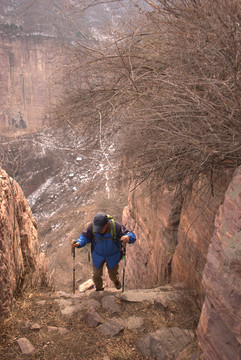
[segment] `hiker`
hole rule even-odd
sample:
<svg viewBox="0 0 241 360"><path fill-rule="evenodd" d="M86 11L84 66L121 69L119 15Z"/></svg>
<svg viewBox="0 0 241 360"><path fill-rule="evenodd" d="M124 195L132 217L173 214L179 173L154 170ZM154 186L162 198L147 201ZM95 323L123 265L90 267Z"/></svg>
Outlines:
<svg viewBox="0 0 241 360"><path fill-rule="evenodd" d="M121 289L121 283L119 278L118 269L121 258L121 248L126 246L127 243L133 243L137 240L135 234L126 229L123 225L116 221L110 216L103 213L98 213L94 218L87 228L76 241L74 239L71 244L72 248L76 247L79 248L84 247L87 243L91 243L91 247L93 267L93 281L95 285L96 291L104 291L102 278L103 272L103 267L106 262L109 276L114 283L116 289Z"/></svg>

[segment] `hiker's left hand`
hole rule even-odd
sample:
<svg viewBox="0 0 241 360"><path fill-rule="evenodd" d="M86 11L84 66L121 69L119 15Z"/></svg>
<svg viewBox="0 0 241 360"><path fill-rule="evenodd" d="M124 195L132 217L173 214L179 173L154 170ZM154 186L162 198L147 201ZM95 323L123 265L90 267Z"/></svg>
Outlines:
<svg viewBox="0 0 241 360"><path fill-rule="evenodd" d="M129 236L127 235L125 235L121 237L120 241L122 241L124 246L128 243L129 243Z"/></svg>

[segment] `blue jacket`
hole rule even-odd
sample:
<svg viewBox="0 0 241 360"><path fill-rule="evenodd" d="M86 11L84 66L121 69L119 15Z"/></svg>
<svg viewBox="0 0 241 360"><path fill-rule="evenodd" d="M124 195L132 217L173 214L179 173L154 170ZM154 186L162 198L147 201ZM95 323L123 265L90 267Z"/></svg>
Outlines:
<svg viewBox="0 0 241 360"><path fill-rule="evenodd" d="M92 230L93 226L93 223L90 223L85 231L81 235L77 241L79 244L79 248L84 246L88 243L92 243L92 260L95 267L98 268L105 260L110 270L114 268L118 264L120 260L120 253L121 243L120 238L124 235L128 235L130 240L129 239L129 243L133 243L136 241L136 237L134 233L126 229L123 225L116 221L115 220L116 228L116 235L117 239L115 243L113 239L110 232L103 234L97 233L93 234Z"/></svg>

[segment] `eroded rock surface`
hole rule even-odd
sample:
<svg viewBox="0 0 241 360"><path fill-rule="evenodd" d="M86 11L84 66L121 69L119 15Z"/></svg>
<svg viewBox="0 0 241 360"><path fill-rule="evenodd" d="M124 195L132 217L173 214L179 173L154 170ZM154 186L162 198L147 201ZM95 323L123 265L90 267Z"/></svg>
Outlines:
<svg viewBox="0 0 241 360"><path fill-rule="evenodd" d="M147 184L147 188L137 187L131 194L129 198L129 205L124 209L123 216L123 222L127 227L135 232L137 240L134 244L127 247L127 259L128 271L126 271L126 283L128 287L133 289L142 288L152 288L170 281L172 259L177 243L177 233L180 216L182 201L180 200L175 201L175 190L164 187L159 189L155 189L155 192L150 192L148 186L156 186L152 184Z"/></svg>
<svg viewBox="0 0 241 360"><path fill-rule="evenodd" d="M226 193L224 203L220 208L215 223L215 231L210 245L206 264L203 275L203 282L206 292L205 302L202 311L198 329L198 337L204 360L237 359L241 359L241 167L236 172L236 173Z"/></svg>
<svg viewBox="0 0 241 360"><path fill-rule="evenodd" d="M49 116L47 113L47 107L52 103L56 102L56 98L61 92L63 88L63 84L58 86L51 86L51 81L53 84L52 74L61 61L61 54L56 39L50 37L40 36L31 36L19 37L11 39L6 36L0 36L0 55L1 67L0 72L1 76L0 99L0 104L1 108L0 115L0 125L1 135L8 136L32 132L43 127L49 123Z"/></svg>
<svg viewBox="0 0 241 360"><path fill-rule="evenodd" d="M216 213L223 200L229 181L229 176L218 179L211 185L210 179L203 176L193 187L192 193L183 199L177 196L174 189L166 186L160 187L155 186L155 181L138 187L129 194L129 205L124 209L123 218L124 224L135 232L137 239L136 244L127 247L127 256L128 271L126 271L126 283L129 288L152 288L170 282L174 284L181 283L186 287L200 295L203 295L202 274L206 261L208 249L214 229L214 222Z"/></svg>
<svg viewBox="0 0 241 360"><path fill-rule="evenodd" d="M216 213L224 198L225 191L227 187L227 180L224 178L215 182L211 188L210 180L203 176L193 187L192 194L186 198L183 204L178 231L178 244L175 250L172 263L172 272L171 279L172 283L182 282L187 287L202 295L204 291L202 284L202 274L206 261L209 245L213 234L215 217Z"/></svg>
<svg viewBox="0 0 241 360"><path fill-rule="evenodd" d="M43 256L40 252L39 247L36 222L20 187L13 179L8 176L6 172L0 169L0 314L7 313L11 307L15 295L29 284L33 285L39 285L47 281L47 273L45 261Z"/></svg>

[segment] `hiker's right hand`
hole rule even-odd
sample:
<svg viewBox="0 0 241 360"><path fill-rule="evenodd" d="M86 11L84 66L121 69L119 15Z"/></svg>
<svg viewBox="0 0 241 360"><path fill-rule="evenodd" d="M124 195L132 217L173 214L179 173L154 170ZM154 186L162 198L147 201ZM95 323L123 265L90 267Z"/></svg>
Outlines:
<svg viewBox="0 0 241 360"><path fill-rule="evenodd" d="M76 240L72 240L71 245L72 248L78 247L79 245L79 244Z"/></svg>

